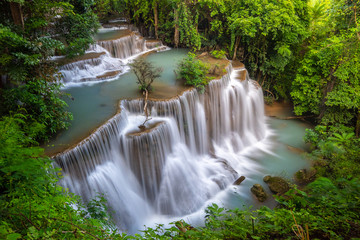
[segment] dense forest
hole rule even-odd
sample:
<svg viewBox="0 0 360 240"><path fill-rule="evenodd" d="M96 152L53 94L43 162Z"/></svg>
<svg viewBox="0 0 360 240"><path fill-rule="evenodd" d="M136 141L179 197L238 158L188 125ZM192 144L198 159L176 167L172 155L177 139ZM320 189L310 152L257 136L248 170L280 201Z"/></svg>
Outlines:
<svg viewBox="0 0 360 240"><path fill-rule="evenodd" d="M360 237L360 172L359 163L360 141L360 0L231 0L154 0L148 1L122 0L6 0L0 2L0 204L0 239L7 239L154 239L296 239L349 239ZM56 62L50 60L52 56L61 55L71 58L83 54L93 42L93 37L100 25L115 17L121 17L135 25L144 36L159 39L168 46L190 48L195 53L214 50L224 53L228 59L239 60L245 64L251 77L262 86L267 104L275 101L291 101L294 106L294 113L314 123L315 127L307 130L305 140L311 144L312 150L307 157L312 159L316 176L303 175L303 181L310 184L300 190L295 186L285 196L277 197L280 206L272 210L264 206L258 210L227 210L214 205L208 208L204 227L194 228L184 222L176 222L169 230L160 226L156 229L147 229L142 235L130 236L118 233L106 211L102 195L85 205L80 199L56 184L61 175L60 169L54 169L51 159L45 156L39 145L61 130L66 129L71 122L72 114L66 110L65 93L61 91Z"/></svg>

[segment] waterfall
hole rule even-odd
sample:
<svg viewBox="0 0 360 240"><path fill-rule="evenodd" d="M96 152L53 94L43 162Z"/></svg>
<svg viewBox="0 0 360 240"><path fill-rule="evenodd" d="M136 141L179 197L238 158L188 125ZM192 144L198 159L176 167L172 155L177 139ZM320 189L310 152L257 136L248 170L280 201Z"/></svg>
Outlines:
<svg viewBox="0 0 360 240"><path fill-rule="evenodd" d="M152 50L159 51L164 49L164 47L160 41L147 41L134 32L130 32L130 33L117 39L103 41L99 41L88 49L82 59L66 64L60 67L61 78L64 85L69 84L116 79L120 74L126 72L130 69L127 65L129 58L131 58L138 55Z"/></svg>
<svg viewBox="0 0 360 240"><path fill-rule="evenodd" d="M243 174L244 169L241 152L246 148L254 145L263 139L266 131L262 90L255 82L249 79L242 81L237 78L246 69L234 69L230 66L227 73L222 79L211 81L202 95L195 89L184 92L181 96L164 101L149 101L150 119L146 124L147 129L141 132L138 127L146 120L143 114L143 100L123 100L120 104L120 112L86 139L75 147L55 157L57 164L63 169L64 177L60 183L65 187L89 201L97 193L104 193L108 201L109 208L119 229L134 232L142 227L145 220L157 215L170 217L183 216L199 210L205 202L229 186L238 177Z"/></svg>
<svg viewBox="0 0 360 240"><path fill-rule="evenodd" d="M116 58L125 59L137 54L146 50L146 46L145 41L142 37L134 33L129 34L129 35L122 37L118 39L105 41L98 41L100 42L96 43L111 53L112 56Z"/></svg>
<svg viewBox="0 0 360 240"><path fill-rule="evenodd" d="M81 60L67 64L61 66L59 70L62 75L62 79L64 83L73 83L99 80L101 76L105 76L109 72L113 72L120 73L126 69L126 67L121 59L113 58L107 50L98 45L94 45L88 53L100 53L100 55L92 58Z"/></svg>

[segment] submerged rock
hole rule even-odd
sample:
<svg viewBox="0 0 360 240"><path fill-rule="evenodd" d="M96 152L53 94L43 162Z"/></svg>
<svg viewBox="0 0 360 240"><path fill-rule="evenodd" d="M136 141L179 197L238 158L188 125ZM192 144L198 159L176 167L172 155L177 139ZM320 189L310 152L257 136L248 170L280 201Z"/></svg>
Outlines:
<svg viewBox="0 0 360 240"><path fill-rule="evenodd" d="M280 177L272 177L268 175L263 178L263 181L268 184L269 187L272 192L276 194L283 194L289 190L290 188L289 184L287 181Z"/></svg>
<svg viewBox="0 0 360 240"><path fill-rule="evenodd" d="M252 188L251 187L251 192L254 194L258 201L263 202L267 199L267 195L263 188L260 184L254 184Z"/></svg>
<svg viewBox="0 0 360 240"><path fill-rule="evenodd" d="M306 152L302 149L298 148L288 145L287 144L287 148L291 151L297 154L302 154Z"/></svg>
<svg viewBox="0 0 360 240"><path fill-rule="evenodd" d="M238 185L242 183L245 179L245 177L243 176L239 177L233 184L234 185Z"/></svg>

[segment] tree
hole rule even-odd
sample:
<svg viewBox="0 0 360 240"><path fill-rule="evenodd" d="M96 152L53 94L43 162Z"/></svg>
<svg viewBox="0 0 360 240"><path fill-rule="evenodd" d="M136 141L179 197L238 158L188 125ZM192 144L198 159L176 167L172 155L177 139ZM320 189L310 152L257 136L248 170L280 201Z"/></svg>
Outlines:
<svg viewBox="0 0 360 240"><path fill-rule="evenodd" d="M330 15L328 21L333 23L334 28L329 28L325 34L322 30L318 35L314 35L310 42L293 83L291 95L295 105L295 113L299 115L310 113L317 114L320 123L327 125L343 124L350 126L356 126L357 135L359 135L360 127L360 116L359 112L360 102L360 76L359 72L360 64L360 42L357 35L358 31L356 20L356 2L336 1L332 8L332 15Z"/></svg>
<svg viewBox="0 0 360 240"><path fill-rule="evenodd" d="M39 141L48 138L57 131L67 127L72 117L65 109L66 103L60 98L63 94L59 89L58 77L56 63L49 61L49 57L59 54L66 54L70 57L84 53L93 41L92 37L98 26L97 18L92 11L93 0L59 0L55 1L45 0L29 1L9 0L0 2L0 74L2 79L0 83L0 115L7 115L12 111L28 115L26 119L30 126L34 121L44 124L47 130L37 137Z"/></svg>
<svg viewBox="0 0 360 240"><path fill-rule="evenodd" d="M156 78L160 77L163 70L162 68L155 68L151 63L147 61L143 58L138 58L140 59L135 59L130 65L137 78L137 82L142 93L143 92L148 92L152 91L152 87L151 85Z"/></svg>
<svg viewBox="0 0 360 240"><path fill-rule="evenodd" d="M153 90L151 85L156 78L160 77L161 73L164 70L161 68L155 68L151 63L147 61L143 58L138 58L140 59L135 59L130 65L137 78L137 82L139 85L139 87L144 96L144 112L146 117L145 121L138 127L142 130L145 129L145 124L149 119L149 117L147 107L148 93Z"/></svg>

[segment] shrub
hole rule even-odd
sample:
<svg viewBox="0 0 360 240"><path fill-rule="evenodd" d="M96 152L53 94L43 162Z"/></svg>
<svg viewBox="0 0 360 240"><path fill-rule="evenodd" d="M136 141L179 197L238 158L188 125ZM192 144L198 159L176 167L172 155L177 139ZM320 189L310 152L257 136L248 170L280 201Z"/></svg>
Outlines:
<svg viewBox="0 0 360 240"><path fill-rule="evenodd" d="M185 81L185 85L192 86L196 87L200 92L204 92L205 88L207 84L207 78L206 76L208 72L209 68L201 61L195 58L195 54L193 53L189 53L187 57L185 58L179 63L177 71L179 74L180 79L186 80Z"/></svg>
<svg viewBox="0 0 360 240"><path fill-rule="evenodd" d="M31 125L35 122L42 124L46 127L43 131L38 133L34 138L38 141L43 141L47 139L58 131L68 128L72 119L72 114L66 110L67 104L62 98L67 95L60 90L60 85L56 83L50 83L45 80L47 79L38 78L34 78L26 84L21 85L15 88L5 89L1 92L3 96L0 96L0 114L6 115L10 112L19 113L23 114L27 116L24 120L27 124L22 125L26 127Z"/></svg>
<svg viewBox="0 0 360 240"><path fill-rule="evenodd" d="M26 116L21 114L16 114L0 118L0 239L110 239L116 232L104 205L104 200L101 196L91 201L85 207L79 197L69 193L63 188L57 185L58 178L61 177L61 172L54 168L52 160L44 155L41 147L32 146L37 144L33 139L33 135L38 135L37 131L43 131L43 125L31 128L31 132L24 132L22 125L26 124ZM118 239L122 236L117 235Z"/></svg>

